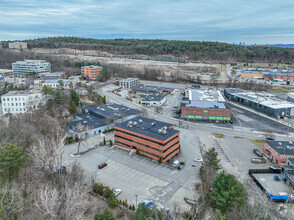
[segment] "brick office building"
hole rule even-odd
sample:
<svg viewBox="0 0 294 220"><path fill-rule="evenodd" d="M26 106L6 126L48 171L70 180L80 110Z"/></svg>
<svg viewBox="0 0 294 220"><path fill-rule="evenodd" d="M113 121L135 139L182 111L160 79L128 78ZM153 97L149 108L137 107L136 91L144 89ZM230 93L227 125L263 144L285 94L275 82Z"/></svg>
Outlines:
<svg viewBox="0 0 294 220"><path fill-rule="evenodd" d="M95 66L91 65L93 66L85 66L81 67L81 75L85 78L91 80L97 80L101 75L101 73L103 69L104 68L99 66Z"/></svg>
<svg viewBox="0 0 294 220"><path fill-rule="evenodd" d="M227 122L231 121L231 110L229 106L226 102L219 90L212 88L206 88L202 89L190 89L185 91L186 97L182 98L181 107L181 117L190 120L205 120L214 122L215 121L220 121Z"/></svg>
<svg viewBox="0 0 294 220"><path fill-rule="evenodd" d="M163 163L170 161L176 155L180 155L180 146L179 139L180 131L172 129L174 125L163 122L150 119L143 117L137 117L135 118L115 125L114 129L115 137L115 144L124 148L129 149L136 149L139 153L144 155L152 159L157 161L161 159Z"/></svg>
<svg viewBox="0 0 294 220"><path fill-rule="evenodd" d="M294 145L292 141L266 141L264 144L264 152L269 158L272 162L277 164L281 167L282 166L287 165L287 159L292 158L294 158Z"/></svg>

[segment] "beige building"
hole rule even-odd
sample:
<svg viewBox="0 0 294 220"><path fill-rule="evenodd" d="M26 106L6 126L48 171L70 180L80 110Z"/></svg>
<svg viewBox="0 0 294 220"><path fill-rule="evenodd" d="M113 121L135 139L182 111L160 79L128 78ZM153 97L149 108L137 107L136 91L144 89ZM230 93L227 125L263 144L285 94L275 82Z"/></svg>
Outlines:
<svg viewBox="0 0 294 220"><path fill-rule="evenodd" d="M25 42L11 42L13 43L9 43L9 49L16 49L20 50L23 49L27 49L27 43Z"/></svg>

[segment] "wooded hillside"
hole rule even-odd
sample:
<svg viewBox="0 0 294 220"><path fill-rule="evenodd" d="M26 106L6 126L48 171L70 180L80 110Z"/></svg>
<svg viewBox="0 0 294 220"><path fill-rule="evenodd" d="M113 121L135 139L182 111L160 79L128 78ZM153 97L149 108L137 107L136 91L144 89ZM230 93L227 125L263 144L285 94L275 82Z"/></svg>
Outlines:
<svg viewBox="0 0 294 220"><path fill-rule="evenodd" d="M217 42L195 41L158 40L138 39L112 39L106 40L86 38L70 37L50 37L48 38L42 38L31 40L26 40L29 48L69 48L85 50L99 50L117 54L139 54L151 56L160 55L171 55L179 57L186 57L190 60L196 60L201 61L212 60L222 62L264 62L287 63L291 62L294 58L294 48L285 48L261 46L248 46L248 47ZM3 42L4 47L8 47L8 42Z"/></svg>

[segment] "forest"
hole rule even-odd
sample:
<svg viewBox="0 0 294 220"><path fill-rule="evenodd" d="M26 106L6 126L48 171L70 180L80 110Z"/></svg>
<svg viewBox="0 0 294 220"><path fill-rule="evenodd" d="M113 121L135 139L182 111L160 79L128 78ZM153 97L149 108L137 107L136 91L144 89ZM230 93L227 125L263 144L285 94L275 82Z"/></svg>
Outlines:
<svg viewBox="0 0 294 220"><path fill-rule="evenodd" d="M291 63L294 58L294 48L284 48L268 46L244 46L218 42L198 41L189 41L150 39L97 39L73 37L49 37L30 40L26 40L29 49L36 48L69 48L83 50L99 50L116 54L130 55L134 54L138 54L151 56L166 55L172 55L176 57L183 57L188 61L208 61L231 62L263 62L286 63ZM3 42L3 48L8 47L8 41Z"/></svg>

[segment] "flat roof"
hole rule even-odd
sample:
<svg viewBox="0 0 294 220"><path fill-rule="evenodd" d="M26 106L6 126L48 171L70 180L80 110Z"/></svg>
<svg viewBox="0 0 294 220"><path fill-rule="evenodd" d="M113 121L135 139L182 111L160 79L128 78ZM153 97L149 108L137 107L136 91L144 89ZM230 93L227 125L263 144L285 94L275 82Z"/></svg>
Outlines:
<svg viewBox="0 0 294 220"><path fill-rule="evenodd" d="M278 153L284 155L294 155L294 144L293 142L285 141L268 141L264 142L266 143Z"/></svg>
<svg viewBox="0 0 294 220"><path fill-rule="evenodd" d="M252 174L259 182L263 187L266 191L266 192L270 193L274 195L279 195L279 193L286 193L289 195L294 190L290 188L288 184L286 184L282 181L276 181L274 180L274 176L279 176L281 180L282 179L280 174L270 173L262 173L258 174Z"/></svg>
<svg viewBox="0 0 294 220"><path fill-rule="evenodd" d="M140 91L151 92L160 92L164 90L166 88L164 87L151 86L147 85L139 85L133 89L136 91Z"/></svg>
<svg viewBox="0 0 294 220"><path fill-rule="evenodd" d="M40 89L34 88L30 88L26 90L10 91L7 93L3 95L2 96L2 97L11 96L24 96L34 94L42 93L42 90Z"/></svg>
<svg viewBox="0 0 294 220"><path fill-rule="evenodd" d="M290 72L289 70L281 71L283 70L242 70L241 73L258 74L269 75L276 76L274 75L283 76L294 76L294 72Z"/></svg>
<svg viewBox="0 0 294 220"><path fill-rule="evenodd" d="M134 132L163 141L178 133L180 131L173 129L168 128L172 126L172 124L167 123L160 121L139 116L133 119L124 122L119 124L116 124L115 127L121 128Z"/></svg>
<svg viewBox="0 0 294 220"><path fill-rule="evenodd" d="M142 101L162 101L160 100L164 99L165 96L163 95L149 95L145 97Z"/></svg>
<svg viewBox="0 0 294 220"><path fill-rule="evenodd" d="M88 66L84 66L81 68L103 68L100 66L95 65L92 65Z"/></svg>
<svg viewBox="0 0 294 220"><path fill-rule="evenodd" d="M119 80L122 82L129 82L137 80L139 80L139 78L126 78L124 79Z"/></svg>
<svg viewBox="0 0 294 220"><path fill-rule="evenodd" d="M123 117L140 114L140 111L139 111L135 109L129 108L125 106L114 103L107 103L109 104L105 104L93 106L86 108L88 111L97 116L101 116L107 118L115 119L116 118Z"/></svg>
<svg viewBox="0 0 294 220"><path fill-rule="evenodd" d="M246 91L241 89L231 88L225 88L226 91L232 95L237 96L241 98L249 100L255 103L269 107L273 109L288 108L294 108L294 104L290 102L280 99L271 94L263 92L258 92Z"/></svg>
<svg viewBox="0 0 294 220"><path fill-rule="evenodd" d="M107 125L107 123L101 118L94 115L90 113L82 113L84 114L75 115L78 117L83 119L67 123L67 127L72 130L76 132L82 132L79 128L78 124L79 125L80 123L83 127L91 129L98 128Z"/></svg>
<svg viewBox="0 0 294 220"><path fill-rule="evenodd" d="M214 101L225 102L225 100L223 96L218 89L214 88L202 88L200 89L189 89L189 95L188 97L190 101Z"/></svg>
<svg viewBox="0 0 294 220"><path fill-rule="evenodd" d="M287 159L292 165L293 167L294 165L294 158L289 158Z"/></svg>
<svg viewBox="0 0 294 220"><path fill-rule="evenodd" d="M45 60L25 60L23 61L17 61L13 64L40 64L43 63L41 64L46 63L50 63Z"/></svg>
<svg viewBox="0 0 294 220"><path fill-rule="evenodd" d="M182 107L186 107L203 108L220 109L230 109L229 105L227 105L227 103L215 101L190 101L189 104L182 103Z"/></svg>

